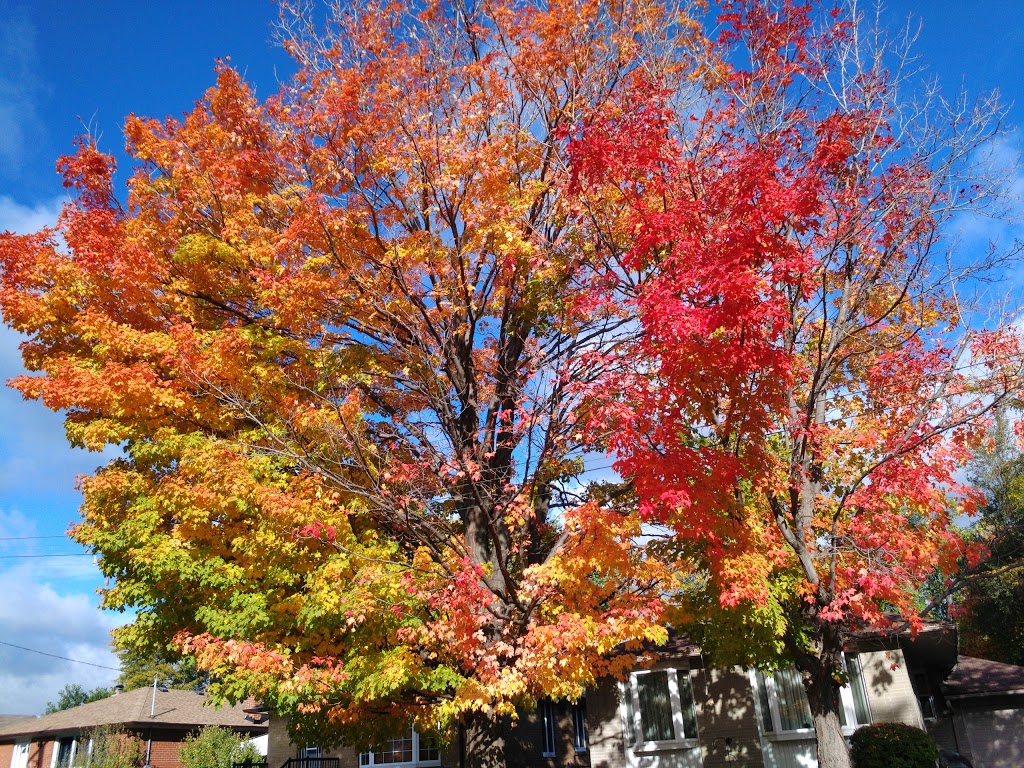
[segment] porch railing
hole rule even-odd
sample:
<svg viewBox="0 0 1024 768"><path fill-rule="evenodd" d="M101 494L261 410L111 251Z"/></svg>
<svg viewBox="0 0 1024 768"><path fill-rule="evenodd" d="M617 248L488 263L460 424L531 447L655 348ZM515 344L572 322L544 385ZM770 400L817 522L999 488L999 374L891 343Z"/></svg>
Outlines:
<svg viewBox="0 0 1024 768"><path fill-rule="evenodd" d="M341 768L340 763L340 758L336 757L290 757L280 768Z"/></svg>

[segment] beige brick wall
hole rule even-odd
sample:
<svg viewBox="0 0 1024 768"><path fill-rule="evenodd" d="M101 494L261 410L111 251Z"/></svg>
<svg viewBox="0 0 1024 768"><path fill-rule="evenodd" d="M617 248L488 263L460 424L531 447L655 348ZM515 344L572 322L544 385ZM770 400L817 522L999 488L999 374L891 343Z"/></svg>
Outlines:
<svg viewBox="0 0 1024 768"><path fill-rule="evenodd" d="M740 668L726 669L697 669L692 676L702 756L704 768L723 768L741 765L763 765L763 760L756 718L753 693L747 673Z"/></svg>
<svg viewBox="0 0 1024 768"><path fill-rule="evenodd" d="M271 717L269 722L268 735L268 746L267 759L269 768L279 768L285 763L287 759L295 754L295 747L291 743L287 729L287 720L279 717Z"/></svg>
<svg viewBox="0 0 1024 768"><path fill-rule="evenodd" d="M924 729L925 726L909 676L906 662L900 649L887 651L874 651L859 654L859 659L866 688L873 722L900 722Z"/></svg>
<svg viewBox="0 0 1024 768"><path fill-rule="evenodd" d="M620 692L618 682L605 679L598 682L597 686L587 693L587 720L590 749L590 759L592 768L619 768L625 764L625 756L620 713Z"/></svg>

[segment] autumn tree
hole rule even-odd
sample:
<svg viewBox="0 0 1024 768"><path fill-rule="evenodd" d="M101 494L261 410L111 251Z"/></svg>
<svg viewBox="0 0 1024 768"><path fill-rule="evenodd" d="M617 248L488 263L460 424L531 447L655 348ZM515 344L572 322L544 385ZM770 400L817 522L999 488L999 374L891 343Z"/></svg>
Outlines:
<svg viewBox="0 0 1024 768"><path fill-rule="evenodd" d="M113 184L114 164L87 136L59 166L73 195L55 230L0 239L1 303L6 322L29 337L22 349L30 374L13 382L18 391L64 413L70 443L92 449L119 445L124 454L81 482L85 505L74 537L99 554L101 571L112 580L103 605L137 614L117 638L126 648L171 639L217 678L211 691L231 699L254 694L303 730L304 742L370 741L413 720L424 731L464 724L469 763L479 767L503 762L497 719L546 696L575 699L588 684L629 664L640 641L662 639L659 564L631 545L640 521L614 510L614 493L588 494L581 454L597 445L577 417L583 384L605 374L591 357L634 331L614 306L582 312L572 296L587 294L597 276L583 210L566 200L565 144L577 117L610 99L641 68L672 83L688 75L675 53L699 34L686 17L656 2L495 2L338 3L326 23L286 4L281 37L300 69L270 100L259 100L236 71L222 65L214 86L184 119L127 119L127 152L135 162L124 201Z"/></svg>
<svg viewBox="0 0 1024 768"><path fill-rule="evenodd" d="M721 2L720 32L709 50L693 54L704 63L700 107L680 113L673 85L649 76L583 121L572 147L579 197L602 244L596 262L609 265L594 306L629 294L642 333L599 359L609 372L590 389L589 428L607 431L619 473L633 484L652 550L682 576L664 591L676 604L670 620L689 631L719 663L796 664L811 706L820 766L850 766L837 708L844 644L857 633L918 626L918 588L935 569L947 574L981 554L963 541L953 519L974 512L982 498L956 474L984 435L988 412L1020 388L1021 347L1005 319L976 312L970 298L985 279L998 278L1003 261L993 254L957 253L947 235L955 215L990 204L993 190L973 176L982 147L997 133L1001 112L996 102L946 102L931 88L909 96L905 56L851 8L831 14L793 1Z"/></svg>
<svg viewBox="0 0 1024 768"><path fill-rule="evenodd" d="M985 559L972 569L966 569L937 592L943 596L962 581L963 587L952 594L952 611L957 621L963 653L1016 665L1024 664L1024 522L1024 457L1018 445L1013 423L1019 421L1019 411L1009 409L998 414L989 436L991 441L975 457L970 466L972 480L985 495L985 503L968 535L986 547L988 553Z"/></svg>

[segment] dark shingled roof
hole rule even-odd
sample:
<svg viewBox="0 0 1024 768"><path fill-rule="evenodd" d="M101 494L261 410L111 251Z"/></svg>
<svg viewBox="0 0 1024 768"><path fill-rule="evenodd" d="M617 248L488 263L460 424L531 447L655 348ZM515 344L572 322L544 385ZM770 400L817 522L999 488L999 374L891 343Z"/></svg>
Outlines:
<svg viewBox="0 0 1024 768"><path fill-rule="evenodd" d="M957 663L943 685L947 698L974 696L1016 694L1024 694L1024 667L960 655Z"/></svg>
<svg viewBox="0 0 1024 768"><path fill-rule="evenodd" d="M152 718L150 714L154 701L154 690L148 687L113 695L107 698L51 714L0 726L0 741L9 740L9 737L79 731L102 725L117 724L148 727L154 725L172 728L190 728L208 725L218 725L258 732L266 731L266 724L257 724L244 713L242 704L232 706L227 704L217 708L206 704L207 699L203 694L185 690L156 690Z"/></svg>

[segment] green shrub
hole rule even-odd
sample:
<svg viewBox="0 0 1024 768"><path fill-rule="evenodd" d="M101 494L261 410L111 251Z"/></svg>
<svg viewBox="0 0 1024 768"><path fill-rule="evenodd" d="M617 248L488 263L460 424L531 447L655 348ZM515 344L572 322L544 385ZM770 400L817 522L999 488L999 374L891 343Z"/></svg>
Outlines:
<svg viewBox="0 0 1024 768"><path fill-rule="evenodd" d="M217 726L206 726L197 732L190 733L180 747L179 758L185 768L231 768L233 762L260 761L262 757L246 736L236 733L228 728Z"/></svg>
<svg viewBox="0 0 1024 768"><path fill-rule="evenodd" d="M75 768L136 768L144 763L144 750L138 737L119 725L104 725L92 729L83 733L75 763Z"/></svg>
<svg viewBox="0 0 1024 768"><path fill-rule="evenodd" d="M854 768L934 768L938 754L936 746L932 737L920 729L901 723L879 723L861 728L855 732L851 738Z"/></svg>

